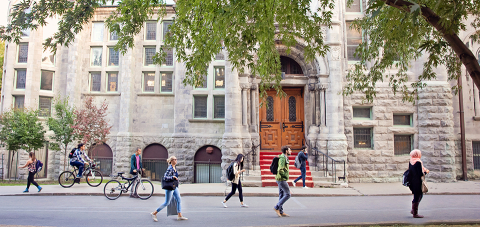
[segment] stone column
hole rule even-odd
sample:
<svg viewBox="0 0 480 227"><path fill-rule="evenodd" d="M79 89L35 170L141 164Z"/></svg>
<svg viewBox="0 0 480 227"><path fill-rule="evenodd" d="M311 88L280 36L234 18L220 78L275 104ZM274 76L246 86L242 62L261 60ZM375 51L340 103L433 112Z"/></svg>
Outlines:
<svg viewBox="0 0 480 227"><path fill-rule="evenodd" d="M250 132L257 132L257 124L256 124L258 116L257 118L256 114L256 103L257 105L256 98L257 87L254 83L250 88L251 104L251 117Z"/></svg>
<svg viewBox="0 0 480 227"><path fill-rule="evenodd" d="M247 125L248 127L248 111L247 96L247 92L250 88L247 84L243 84L241 85L242 97L242 125L246 127Z"/></svg>

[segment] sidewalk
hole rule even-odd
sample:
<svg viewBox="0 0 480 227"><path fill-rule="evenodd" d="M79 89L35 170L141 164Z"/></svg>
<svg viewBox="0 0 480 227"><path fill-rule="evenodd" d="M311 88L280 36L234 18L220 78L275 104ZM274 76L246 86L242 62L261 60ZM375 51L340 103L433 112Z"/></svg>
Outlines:
<svg viewBox="0 0 480 227"><path fill-rule="evenodd" d="M314 188L304 189L300 187L291 187L292 196L311 197L334 196L376 196L399 195L411 195L410 190L399 182L395 183L350 183L348 188ZM24 196L28 195L32 196L73 195L82 195L103 196L104 182L98 187L91 187L85 183L80 184L76 184L70 188L64 188L58 185L44 185L42 192L38 193L36 187L32 185L29 193L22 193L26 186L0 186L0 196ZM480 195L480 181L460 181L453 183L435 183L429 182L429 195ZM224 196L230 192L231 188L226 186L225 183L217 183L213 184L184 184L180 185L180 191L182 196ZM255 197L278 197L278 190L276 187L244 187L243 192L244 196ZM164 190L161 189L159 182L154 182L154 195L164 195Z"/></svg>

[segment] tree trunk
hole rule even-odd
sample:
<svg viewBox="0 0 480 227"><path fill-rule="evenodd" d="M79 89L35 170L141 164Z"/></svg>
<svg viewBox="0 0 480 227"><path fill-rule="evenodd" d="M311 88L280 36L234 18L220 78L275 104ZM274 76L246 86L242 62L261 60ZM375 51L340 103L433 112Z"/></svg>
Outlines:
<svg viewBox="0 0 480 227"><path fill-rule="evenodd" d="M67 145L65 145L65 150L64 154L65 152L64 163L64 171L66 171L66 166L67 152L68 148L67 150Z"/></svg>
<svg viewBox="0 0 480 227"><path fill-rule="evenodd" d="M476 86L480 89L480 66L477 60L472 52L458 36L456 33L451 33L445 29L445 27L440 24L440 17L428 7L421 6L421 11L422 15L427 22L432 25L435 29L441 33L444 38L455 52L462 63L471 77ZM404 11L409 12L411 6L415 5L410 2L402 0L381 0L386 4Z"/></svg>

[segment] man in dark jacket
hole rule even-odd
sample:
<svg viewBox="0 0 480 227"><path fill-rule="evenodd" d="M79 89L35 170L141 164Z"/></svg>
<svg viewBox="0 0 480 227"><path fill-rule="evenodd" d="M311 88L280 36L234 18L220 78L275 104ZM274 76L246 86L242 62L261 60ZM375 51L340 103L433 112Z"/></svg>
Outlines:
<svg viewBox="0 0 480 227"><path fill-rule="evenodd" d="M131 157L131 167L130 174L135 175L139 173L142 169L142 163L141 152L142 152L140 148L137 148L136 152ZM138 184L137 180L135 180L131 188L131 192L130 197L137 198L138 198L138 196L135 189L137 182Z"/></svg>
<svg viewBox="0 0 480 227"><path fill-rule="evenodd" d="M301 151L298 153L299 159L299 160L301 164L300 168L301 174L298 178L293 181L293 186L296 187L296 182L302 179L303 184L303 188L305 189L309 188L305 186L306 174L306 162L308 158L307 146L303 146Z"/></svg>

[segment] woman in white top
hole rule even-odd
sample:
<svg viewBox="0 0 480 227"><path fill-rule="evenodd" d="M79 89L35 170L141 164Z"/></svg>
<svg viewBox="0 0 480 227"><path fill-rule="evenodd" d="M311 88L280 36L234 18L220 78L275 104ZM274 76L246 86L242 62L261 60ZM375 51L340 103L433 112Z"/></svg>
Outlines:
<svg viewBox="0 0 480 227"><path fill-rule="evenodd" d="M245 172L245 169L243 169L243 163L244 157L242 154L238 154L236 159L235 159L233 167L233 171L235 176L233 180L232 181L232 188L231 192L230 192L222 203L225 208L227 208L226 201L227 203L228 199L236 193L236 189L238 188L239 193L239 197L241 205L241 207L248 207L248 205L244 204L243 199L242 188L240 178L240 173Z"/></svg>

